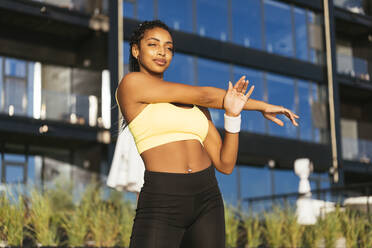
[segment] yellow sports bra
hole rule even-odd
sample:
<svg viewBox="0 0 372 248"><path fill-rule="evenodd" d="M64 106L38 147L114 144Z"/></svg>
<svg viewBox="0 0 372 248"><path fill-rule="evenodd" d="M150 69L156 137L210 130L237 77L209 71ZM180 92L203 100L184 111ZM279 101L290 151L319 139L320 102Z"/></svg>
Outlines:
<svg viewBox="0 0 372 248"><path fill-rule="evenodd" d="M208 120L202 111L196 106L187 109L176 106L170 103L154 103L148 105L130 122L128 126L133 136L139 153L141 153L149 149L157 146L175 141L195 139L199 141L202 145L207 135L209 126Z"/></svg>

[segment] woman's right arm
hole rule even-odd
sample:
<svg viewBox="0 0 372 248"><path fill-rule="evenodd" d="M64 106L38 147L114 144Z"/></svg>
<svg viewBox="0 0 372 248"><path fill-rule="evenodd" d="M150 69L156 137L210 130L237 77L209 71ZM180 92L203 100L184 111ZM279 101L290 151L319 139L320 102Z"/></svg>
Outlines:
<svg viewBox="0 0 372 248"><path fill-rule="evenodd" d="M223 108L223 98L226 93L225 90L213 87L209 87L193 86L180 83L168 82L145 74L140 72L133 72L128 74L123 78L118 87L118 99L120 106L127 100L132 102L143 103L173 102L199 105L204 107L217 108ZM239 87L243 87L246 83L242 78L238 82ZM216 95L221 95L221 100L216 102Z"/></svg>
<svg viewBox="0 0 372 248"><path fill-rule="evenodd" d="M207 104L208 100L207 96L209 91L203 87L193 86L185 84L169 82L150 76L140 72L133 72L126 75L119 84L117 92L118 96L118 100L121 105L124 98L133 102L149 103L168 102L175 102L189 104L195 104L203 106Z"/></svg>

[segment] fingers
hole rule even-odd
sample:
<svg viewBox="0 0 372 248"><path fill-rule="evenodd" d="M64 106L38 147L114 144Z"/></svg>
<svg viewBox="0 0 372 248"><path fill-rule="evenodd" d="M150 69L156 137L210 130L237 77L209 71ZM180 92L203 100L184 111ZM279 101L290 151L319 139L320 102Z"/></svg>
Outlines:
<svg viewBox="0 0 372 248"><path fill-rule="evenodd" d="M274 116L270 115L266 115L265 117L270 120L279 125L280 126L284 126L284 123L279 119Z"/></svg>
<svg viewBox="0 0 372 248"><path fill-rule="evenodd" d="M285 109L285 114L291 121L293 125L298 126L298 124L295 119L296 118L300 118L289 110L287 109ZM296 116L298 117L295 117Z"/></svg>
<svg viewBox="0 0 372 248"><path fill-rule="evenodd" d="M243 75L236 83L233 88L237 91L237 92L245 94L246 91L248 87L249 81L250 80L245 80L246 75Z"/></svg>
<svg viewBox="0 0 372 248"><path fill-rule="evenodd" d="M252 85L249 90L245 96L247 98L249 98L251 95L255 87L256 86Z"/></svg>
<svg viewBox="0 0 372 248"><path fill-rule="evenodd" d="M228 91L231 91L233 87L231 81L229 81L228 86Z"/></svg>
<svg viewBox="0 0 372 248"><path fill-rule="evenodd" d="M236 83L234 86L234 90L235 89L239 92L240 92L242 88L241 84L244 83L245 75L243 75Z"/></svg>

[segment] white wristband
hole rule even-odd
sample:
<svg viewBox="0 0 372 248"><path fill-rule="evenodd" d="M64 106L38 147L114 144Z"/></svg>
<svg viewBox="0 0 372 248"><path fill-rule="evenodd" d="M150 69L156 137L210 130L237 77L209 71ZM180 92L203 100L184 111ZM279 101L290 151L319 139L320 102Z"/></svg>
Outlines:
<svg viewBox="0 0 372 248"><path fill-rule="evenodd" d="M229 115L224 114L224 127L226 131L232 133L236 133L240 132L241 122L241 117L240 113L239 116L235 117L227 116Z"/></svg>

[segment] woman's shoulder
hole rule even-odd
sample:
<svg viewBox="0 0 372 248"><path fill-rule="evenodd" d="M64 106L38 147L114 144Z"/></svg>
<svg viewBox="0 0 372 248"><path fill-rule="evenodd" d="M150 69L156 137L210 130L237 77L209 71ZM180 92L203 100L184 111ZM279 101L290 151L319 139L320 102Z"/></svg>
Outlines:
<svg viewBox="0 0 372 248"><path fill-rule="evenodd" d="M196 105L203 113L207 118L207 119L211 119L211 116L208 108L207 107L199 106L201 105Z"/></svg>
<svg viewBox="0 0 372 248"><path fill-rule="evenodd" d="M140 72L130 72L128 73L124 76L119 84L120 85L125 84L129 84L134 81L138 81L137 80L144 77L145 75L144 73Z"/></svg>

